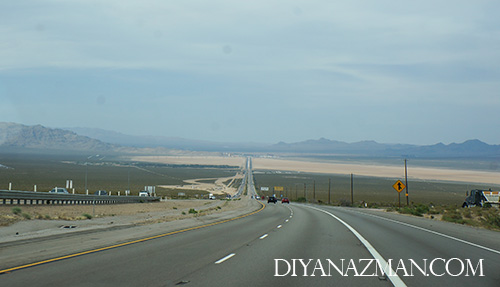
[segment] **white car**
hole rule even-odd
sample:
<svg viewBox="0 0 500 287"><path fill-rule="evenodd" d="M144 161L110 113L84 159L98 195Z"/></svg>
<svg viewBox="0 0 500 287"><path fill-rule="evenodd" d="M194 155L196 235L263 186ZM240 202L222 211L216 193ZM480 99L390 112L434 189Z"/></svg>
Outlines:
<svg viewBox="0 0 500 287"><path fill-rule="evenodd" d="M66 188L65 188L56 187L54 188L50 191L48 192L51 193L58 193L69 194L69 193Z"/></svg>

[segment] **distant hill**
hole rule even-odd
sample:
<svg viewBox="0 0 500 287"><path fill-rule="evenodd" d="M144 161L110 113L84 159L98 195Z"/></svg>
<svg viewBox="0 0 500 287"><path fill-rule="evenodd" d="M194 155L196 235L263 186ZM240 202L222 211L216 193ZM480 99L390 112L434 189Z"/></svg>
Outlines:
<svg viewBox="0 0 500 287"><path fill-rule="evenodd" d="M29 126L13 123L0 123L0 150L4 149L13 150L47 150L70 151L113 151L117 146L84 136L81 136L73 132L66 130L49 128L39 125Z"/></svg>
<svg viewBox="0 0 500 287"><path fill-rule="evenodd" d="M230 152L257 152L288 153L325 154L348 155L382 157L428 157L432 158L443 157L500 157L500 145L490 145L478 140L469 140L463 143L454 143L447 145L441 143L423 146L406 144L386 144L373 141L365 141L350 143L323 138L293 143L280 142L276 144L250 143L226 143L203 141L171 137L155 136L133 136L100 129L76 128L67 128L77 133L118 145L146 148L162 147L166 148L184 150Z"/></svg>
<svg viewBox="0 0 500 287"><path fill-rule="evenodd" d="M100 140L106 142L123 146L142 148L151 148L162 147L171 149L197 151L238 151L242 152L249 151L256 151L269 145L264 144L250 143L229 143L205 141L181 138L177 137L155 136L139 136L129 135L117 132L94 128L71 127L69 128L64 128L79 134Z"/></svg>
<svg viewBox="0 0 500 287"><path fill-rule="evenodd" d="M380 157L460 158L475 157L500 159L500 145L490 145L476 139L466 141L462 143L453 143L446 145L442 143L424 146L404 144L386 144L373 141L365 141L350 143L322 138L293 143L280 142L276 144L248 143L224 143L194 140L173 137L151 136L135 136L99 129L78 128L58 129L47 128L40 125L29 126L13 123L0 123L0 151L9 149L26 150L79 151L84 152L89 151L152 154L169 154L174 155L184 153L209 152L276 153L327 155L338 155Z"/></svg>
<svg viewBox="0 0 500 287"><path fill-rule="evenodd" d="M379 156L394 156L417 157L492 157L500 158L500 145L490 145L476 139L466 141L462 143L452 143L447 145L440 143L433 145L420 146L416 145L400 144L383 144L372 141L365 141L349 143L321 138L318 140L311 140L294 143L287 143L281 142L272 146L271 150L284 152L305 153L318 153L348 155Z"/></svg>

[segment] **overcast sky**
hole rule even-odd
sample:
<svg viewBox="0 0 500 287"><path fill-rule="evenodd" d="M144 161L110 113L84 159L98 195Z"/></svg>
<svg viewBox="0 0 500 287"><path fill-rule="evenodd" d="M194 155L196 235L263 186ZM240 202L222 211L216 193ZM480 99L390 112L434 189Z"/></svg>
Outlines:
<svg viewBox="0 0 500 287"><path fill-rule="evenodd" d="M291 142L322 138L351 142L373 140L383 143L426 144L460 142L470 139L479 139L491 144L500 143L500 1L421 0L417 1L320 1L315 0L293 1L213 1L39 0L6 0L0 3L0 121L52 127L86 127L107 129L134 135L158 135L227 142Z"/></svg>

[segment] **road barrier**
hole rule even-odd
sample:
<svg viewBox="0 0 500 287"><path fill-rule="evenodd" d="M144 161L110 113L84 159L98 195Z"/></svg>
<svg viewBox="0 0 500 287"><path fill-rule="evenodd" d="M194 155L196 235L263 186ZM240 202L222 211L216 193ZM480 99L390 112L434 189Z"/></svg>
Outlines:
<svg viewBox="0 0 500 287"><path fill-rule="evenodd" d="M29 204L33 205L38 204L51 204L74 205L97 204L111 204L134 203L138 203L160 201L160 197L130 196L91 195L75 194L50 193L48 192L20 191L0 190L0 204Z"/></svg>

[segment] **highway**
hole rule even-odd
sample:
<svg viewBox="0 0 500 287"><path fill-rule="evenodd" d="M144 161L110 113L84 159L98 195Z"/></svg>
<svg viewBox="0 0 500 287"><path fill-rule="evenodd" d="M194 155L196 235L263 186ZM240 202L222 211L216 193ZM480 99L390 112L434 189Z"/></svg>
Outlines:
<svg viewBox="0 0 500 287"><path fill-rule="evenodd" d="M0 286L237 286L474 286L500 286L500 233L437 221L371 210L300 204L268 204L264 202L265 208L250 216L227 222L119 247L0 274ZM392 270L398 276L385 276L377 266L376 258L380 264L392 261ZM249 189L247 197L253 194L254 190ZM385 269L386 273L392 275L389 269Z"/></svg>

